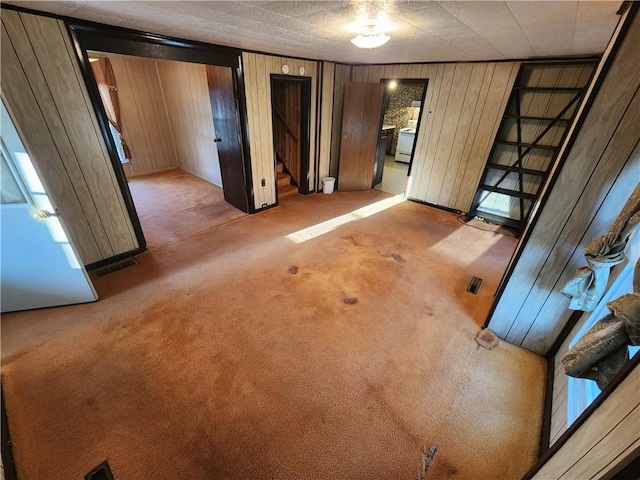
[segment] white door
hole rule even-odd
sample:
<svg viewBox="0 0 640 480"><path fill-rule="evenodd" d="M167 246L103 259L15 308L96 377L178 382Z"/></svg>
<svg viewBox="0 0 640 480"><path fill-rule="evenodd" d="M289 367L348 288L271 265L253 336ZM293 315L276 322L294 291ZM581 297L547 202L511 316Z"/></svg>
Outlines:
<svg viewBox="0 0 640 480"><path fill-rule="evenodd" d="M1 256L0 271L0 303L2 313L7 312L96 301L98 298L84 268L79 262L75 251L67 237L64 226L49 198L33 166L3 102L1 102L0 145L1 184L0 193L0 252Z"/></svg>

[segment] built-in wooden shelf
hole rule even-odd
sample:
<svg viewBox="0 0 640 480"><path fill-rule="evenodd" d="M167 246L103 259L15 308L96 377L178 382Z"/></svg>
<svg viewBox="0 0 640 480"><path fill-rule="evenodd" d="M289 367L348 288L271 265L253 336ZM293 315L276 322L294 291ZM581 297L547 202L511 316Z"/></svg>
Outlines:
<svg viewBox="0 0 640 480"><path fill-rule="evenodd" d="M515 142L503 140L496 140L495 143L498 144L513 146L517 146L529 148L543 149L547 150L551 150L555 151L559 148L558 146L546 145L539 144L535 143L535 144L519 142Z"/></svg>
<svg viewBox="0 0 640 480"><path fill-rule="evenodd" d="M548 172L545 170L537 170L524 168L520 168L516 166L492 163L487 164L487 168L497 169L505 171L518 173L526 175L531 175L535 176L546 177Z"/></svg>

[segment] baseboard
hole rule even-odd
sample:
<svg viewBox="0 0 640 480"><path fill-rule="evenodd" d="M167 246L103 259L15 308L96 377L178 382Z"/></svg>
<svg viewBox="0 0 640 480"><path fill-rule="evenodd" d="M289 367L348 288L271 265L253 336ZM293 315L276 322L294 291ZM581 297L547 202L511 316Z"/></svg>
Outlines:
<svg viewBox="0 0 640 480"><path fill-rule="evenodd" d="M86 265L85 268L89 271L109 265L109 264L117 262L133 256L137 255L146 251L146 245L133 250L128 251L93 263Z"/></svg>
<svg viewBox="0 0 640 480"><path fill-rule="evenodd" d="M431 207L446 211L451 213L455 213L459 215L467 213L459 210L444 206L428 202L418 199L410 197L405 198L410 201Z"/></svg>

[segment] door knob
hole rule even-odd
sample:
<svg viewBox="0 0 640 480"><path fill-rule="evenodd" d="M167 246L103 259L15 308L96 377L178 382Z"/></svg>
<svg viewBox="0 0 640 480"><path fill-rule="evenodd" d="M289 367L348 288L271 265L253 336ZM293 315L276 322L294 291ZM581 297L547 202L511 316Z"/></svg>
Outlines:
<svg viewBox="0 0 640 480"><path fill-rule="evenodd" d="M31 211L31 215L32 215L34 219L41 221L51 217L56 217L60 216L59 211L58 213L57 209L53 212L47 211L49 210L33 208Z"/></svg>
<svg viewBox="0 0 640 480"><path fill-rule="evenodd" d="M347 140L348 136L347 138L347 135L343 135L342 139L345 140Z"/></svg>

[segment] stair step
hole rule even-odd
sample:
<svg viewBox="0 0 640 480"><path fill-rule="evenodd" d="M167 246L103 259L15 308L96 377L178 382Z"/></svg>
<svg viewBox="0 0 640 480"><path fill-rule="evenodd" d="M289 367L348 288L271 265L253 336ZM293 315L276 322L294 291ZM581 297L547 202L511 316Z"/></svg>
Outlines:
<svg viewBox="0 0 640 480"><path fill-rule="evenodd" d="M288 174L283 172L279 172L277 176L277 183L279 188L284 187L290 184L291 182L291 176Z"/></svg>
<svg viewBox="0 0 640 480"><path fill-rule="evenodd" d="M282 173L284 170L284 166L283 162L279 161L277 161L276 165L276 169L277 173Z"/></svg>
<svg viewBox="0 0 640 480"><path fill-rule="evenodd" d="M299 191L297 187L293 185L289 185L282 187L278 188L278 199L280 200L284 198L298 193L298 191Z"/></svg>

